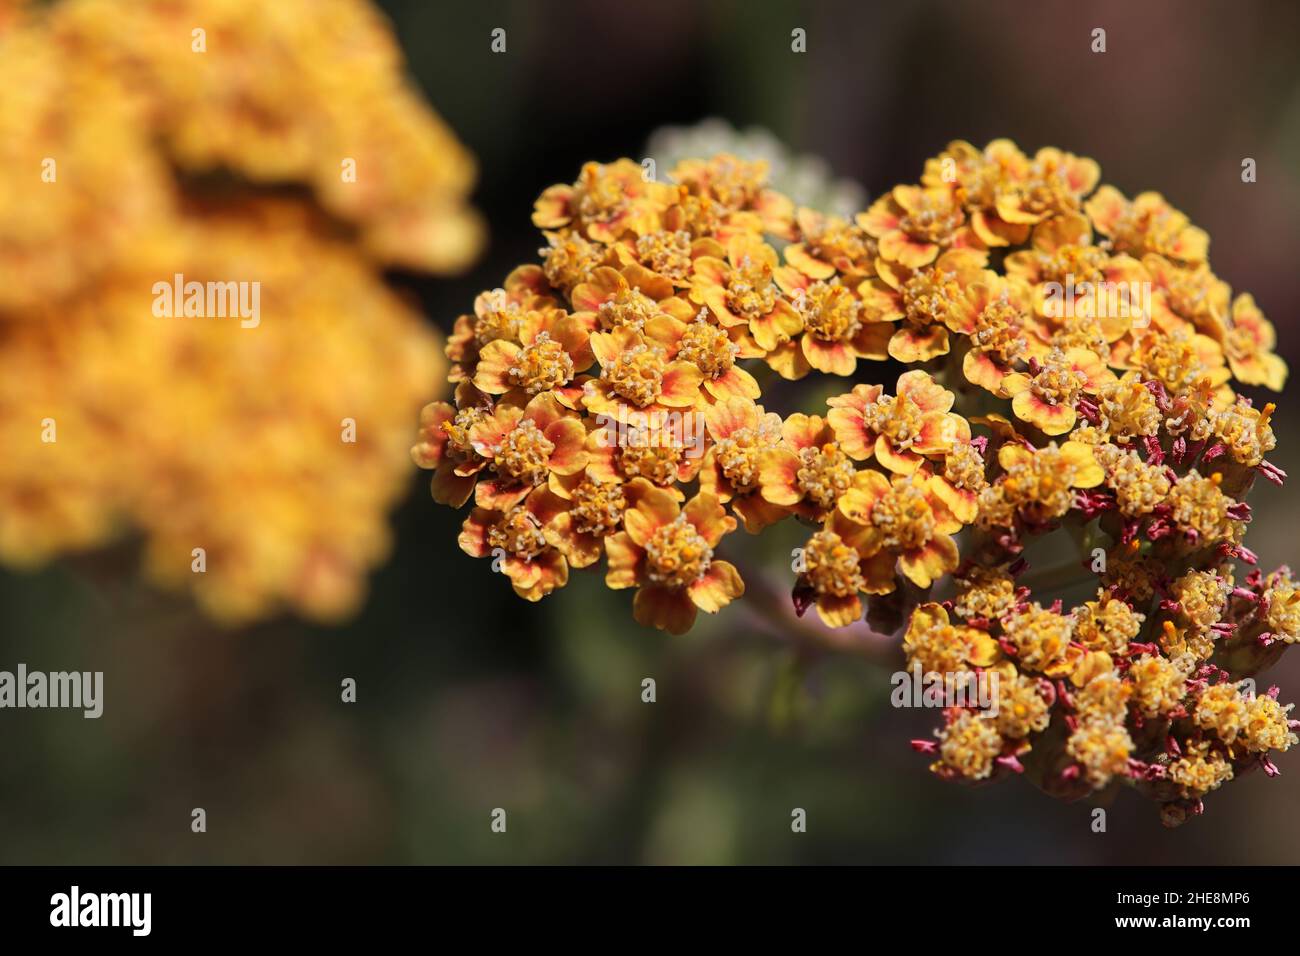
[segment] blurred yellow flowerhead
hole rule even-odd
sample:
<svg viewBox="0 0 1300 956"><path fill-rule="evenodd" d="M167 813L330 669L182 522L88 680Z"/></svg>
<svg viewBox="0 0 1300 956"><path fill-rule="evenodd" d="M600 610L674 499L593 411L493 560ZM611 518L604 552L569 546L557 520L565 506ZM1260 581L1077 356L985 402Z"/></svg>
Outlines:
<svg viewBox="0 0 1300 956"><path fill-rule="evenodd" d="M476 175L472 158L404 78L401 55L387 23L363 0L67 0L51 5L0 3L0 291L0 562L23 567L140 534L151 580L191 591L206 611L222 621L241 622L286 609L325 621L353 612L364 594L364 575L387 553L386 511L406 487L410 419L446 369L437 337L382 276L387 267L443 274L466 267L481 247L483 227L465 199Z"/></svg>

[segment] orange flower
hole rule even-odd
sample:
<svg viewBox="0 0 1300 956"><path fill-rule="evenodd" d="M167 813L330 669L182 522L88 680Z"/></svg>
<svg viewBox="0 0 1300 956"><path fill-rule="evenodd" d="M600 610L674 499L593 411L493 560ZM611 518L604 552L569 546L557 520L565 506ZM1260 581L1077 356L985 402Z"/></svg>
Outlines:
<svg viewBox="0 0 1300 956"><path fill-rule="evenodd" d="M894 557L903 574L919 587L925 588L957 567L959 554L952 537L962 526L938 492L934 476L921 472L907 476L895 476L892 482L881 473L869 470L858 473L858 481L839 498L838 510L864 529L863 552L871 556L883 551L890 556L888 590L892 590ZM887 582L879 580L872 583L883 587Z"/></svg>
<svg viewBox="0 0 1300 956"><path fill-rule="evenodd" d="M1095 188L1100 178L1100 169L1095 161L1046 146L1036 153L1033 161L1011 181L1006 182L997 198L996 207L1000 218L1009 223L1039 223L1050 216L1078 209L1082 198Z"/></svg>
<svg viewBox="0 0 1300 956"><path fill-rule="evenodd" d="M956 518L964 524L974 523L979 511L979 496L988 485L986 478L986 463L981 448L968 439L960 440L943 456L942 469L937 471L932 487L935 494L942 499Z"/></svg>
<svg viewBox="0 0 1300 956"><path fill-rule="evenodd" d="M591 240L612 243L627 232L642 236L658 228L660 215L675 199L675 191L671 186L646 179L640 164L626 158L607 165L591 162L584 164L578 179L573 185L554 185L545 190L534 205L533 224L541 229L556 229L571 225Z"/></svg>
<svg viewBox="0 0 1300 956"><path fill-rule="evenodd" d="M662 348L669 361L684 361L695 365L701 373L703 390L714 400L722 401L734 397L756 399L760 394L760 388L753 376L736 364L737 358L762 354L743 327L724 328L710 320L707 309L702 309L688 322L665 314L649 321L643 330L646 341Z"/></svg>
<svg viewBox="0 0 1300 956"><path fill-rule="evenodd" d="M874 541L869 529L855 523L836 510L827 515L822 529L813 534L802 549L801 559L802 569L795 591L811 591L820 619L830 627L845 627L862 617L863 607L859 593L886 593L894 589L894 556L885 551L866 552Z"/></svg>
<svg viewBox="0 0 1300 956"><path fill-rule="evenodd" d="M926 456L945 454L958 440L970 440L970 428L965 419L950 412L956 397L938 384L923 370L911 370L898 378L896 397L882 394L883 386L859 384L851 392L828 399L829 412L827 420L841 448L853 459L861 461L875 457L884 467L897 474L910 474L920 467Z"/></svg>
<svg viewBox="0 0 1300 956"><path fill-rule="evenodd" d="M794 413L782 425L782 443L760 455L759 480L761 495L771 504L790 509L811 520L820 522L835 506L840 497L852 486L858 474L851 458L840 446L829 423L820 417Z"/></svg>
<svg viewBox="0 0 1300 956"><path fill-rule="evenodd" d="M1274 391L1280 391L1285 383L1288 371L1285 361L1272 352L1276 342L1274 328L1257 306L1251 294L1243 293L1232 302L1231 323L1223 335L1223 348L1232 373L1237 380L1247 385L1263 385Z"/></svg>
<svg viewBox="0 0 1300 956"><path fill-rule="evenodd" d="M595 362L588 329L581 319L556 309L543 312L529 312L522 321L518 334L519 343L504 339L495 339L481 348L473 380L478 390L490 395L514 395L520 405L542 392L553 394L565 408L579 408L585 382L590 376L580 375Z"/></svg>
<svg viewBox="0 0 1300 956"><path fill-rule="evenodd" d="M919 664L924 673L952 674L973 667L989 667L999 658L1001 652L997 643L986 631L961 624L953 624L946 609L938 603L923 603L913 613L903 640L903 647L909 667Z"/></svg>
<svg viewBox="0 0 1300 956"><path fill-rule="evenodd" d="M640 330L649 319L676 309L687 304L673 297L674 289L671 282L645 270L635 271L630 268L619 270L605 265L594 270L589 280L579 284L572 290L571 299L575 313L592 329L611 330L622 327Z"/></svg>
<svg viewBox="0 0 1300 956"><path fill-rule="evenodd" d="M1114 383L1117 379L1096 354L1085 349L1062 350L1054 348L1039 361L1033 361L1030 373L1014 373L1004 378L1002 387L1005 393L1012 396L1012 408L1017 417L1038 427L1044 434L1053 436L1069 432L1077 422L1076 400L1083 395L1095 395L1103 388Z"/></svg>
<svg viewBox="0 0 1300 956"><path fill-rule="evenodd" d="M624 515L624 530L605 539L608 560L607 585L614 589L638 587L633 604L634 618L640 623L680 635L692 627L698 610L715 613L744 593L744 585L736 568L728 562L714 558L714 551L724 535L734 530L736 525L715 496L702 492L681 507L674 497L661 489L650 489Z"/></svg>
<svg viewBox="0 0 1300 956"><path fill-rule="evenodd" d="M713 256L701 256L695 260L690 299L707 307L723 327L746 325L758 346L768 353L788 341L803 328L801 319L791 304L782 296L773 276L779 260L775 249L757 237L745 235L734 237L728 245L726 262Z"/></svg>
<svg viewBox="0 0 1300 956"><path fill-rule="evenodd" d="M878 278L868 279L857 288L863 302L865 319L870 322L892 322L903 319L889 340L888 355L902 363L915 364L949 352L949 315L959 308L968 285L985 278L986 253L968 249L955 249L945 252L933 265L915 271L882 260L877 263Z"/></svg>
<svg viewBox="0 0 1300 956"><path fill-rule="evenodd" d="M691 482L699 472L708 448L709 440L702 417L694 410L675 415L661 410L653 414L631 410L623 423L612 417L586 418L588 432L586 447L588 457L586 471L595 481L627 483L637 478L644 478L657 487L667 490L680 501L685 497L676 485Z"/></svg>
<svg viewBox="0 0 1300 956"><path fill-rule="evenodd" d="M656 416L666 411L691 409L703 403L701 392L704 375L695 363L680 359L671 359L661 345L628 326L621 326L610 332L601 332L591 335L591 345L601 368L600 377L587 382L584 387L584 406L590 412L611 417L619 421L627 421L638 412L643 416Z"/></svg>
<svg viewBox="0 0 1300 956"><path fill-rule="evenodd" d="M591 242L571 229L543 232L547 245L537 251L544 261L541 268L546 280L556 289L568 293L579 284L589 281L597 268L610 264L610 248L604 244Z"/></svg>
<svg viewBox="0 0 1300 956"><path fill-rule="evenodd" d="M835 216L827 216L808 208L799 208L795 219L798 229L799 241L786 247L784 256L787 263L810 280L829 280L838 273L852 276L859 282L874 273L874 260L878 252L876 241L858 226Z"/></svg>
<svg viewBox="0 0 1300 956"><path fill-rule="evenodd" d="M853 288L842 284L837 277L830 281L814 280L796 269L785 267L776 271L776 279L783 291L790 295L802 322L803 332L796 341L780 345L775 355L769 357L769 363L785 378L800 378L811 368L825 373L843 376L853 375L859 358L883 360L888 357L887 346L895 330L889 322L866 322L862 305Z"/></svg>
<svg viewBox="0 0 1300 956"><path fill-rule="evenodd" d="M1007 275L1034 287L1033 304L1036 315L1043 317L1052 328L1070 327L1070 319L1077 317L1100 331L1103 342L1114 342L1132 328L1144 328L1152 322L1141 290L1150 287L1150 277L1141 263L1127 255L1113 255L1093 244L1092 232L1087 219L1078 213L1067 213L1043 222L1034 228L1031 249L1010 253L1005 262Z"/></svg>
<svg viewBox="0 0 1300 956"><path fill-rule="evenodd" d="M703 255L721 257L725 255L725 250L718 240L709 237L693 238L688 229L661 229L641 236L626 236L612 248L628 281L658 299L663 299L675 289L690 288L694 260ZM673 210L664 216L670 218Z"/></svg>
<svg viewBox="0 0 1300 956"><path fill-rule="evenodd" d="M1031 449L1017 442L1007 442L998 451L998 463L1004 473L980 495L979 523L983 526L1013 527L1017 519L1036 527L1065 515L1074 503L1074 490L1096 487L1104 481L1105 471L1096 459L1093 448L1081 442L1067 441L1058 447L1054 442L1043 448Z"/></svg>
<svg viewBox="0 0 1300 956"><path fill-rule="evenodd" d="M968 381L1000 397L1006 397L1001 384L1015 369L1014 362L1041 357L1048 351L1042 330L1029 313L1030 292L1023 282L1007 279L988 272L986 278L968 285L962 298L946 317L950 330L968 336L969 349L963 357L963 374Z"/></svg>
<svg viewBox="0 0 1300 956"><path fill-rule="evenodd" d="M700 491L715 495L722 503L728 503L743 522L746 531L755 534L789 514L789 510L766 500L761 493L761 467L763 454L782 439L782 421L778 414L765 411L750 399L734 397L710 406L704 412L707 428L713 443L705 455L699 473Z"/></svg>
<svg viewBox="0 0 1300 956"><path fill-rule="evenodd" d="M886 261L895 262L908 269L919 269L935 261L941 251L950 248L971 248L983 251L984 245L965 223L965 216L948 189L926 189L916 186L896 186L890 193L880 198L865 212L857 215L857 224L869 235L878 240L880 256Z"/></svg>
<svg viewBox="0 0 1300 956"><path fill-rule="evenodd" d="M534 397L524 406L503 401L495 407L490 415L475 423L469 430L469 439L474 450L491 464L495 474L493 480L480 480L475 490L476 504L484 508L504 510L515 506L536 487L545 484L551 474L570 475L581 471L588 461L585 449L586 432L577 415L563 407L552 394L543 393Z"/></svg>
<svg viewBox="0 0 1300 956"><path fill-rule="evenodd" d="M1151 280L1153 288L1153 323L1163 331L1170 332L1185 328L1190 324L1197 330L1221 339L1224 328L1223 318L1228 314L1231 295L1230 287L1215 275L1205 262L1190 267L1175 264L1159 254L1151 253L1142 257L1142 264Z"/></svg>
<svg viewBox="0 0 1300 956"><path fill-rule="evenodd" d="M620 480L597 480L587 471L569 476L553 475L548 485L549 492L560 501L547 503L554 515L543 529L547 543L562 553L571 567L576 569L587 567L599 560L607 537L622 529L624 513L654 488L646 478L636 478L626 483Z"/></svg>
<svg viewBox="0 0 1300 956"><path fill-rule="evenodd" d="M1117 367L1139 369L1146 378L1159 380L1172 395L1180 395L1196 386L1201 379L1206 379L1215 391L1216 403L1231 403L1231 392L1225 384L1231 377L1221 346L1211 337L1182 328L1169 334L1150 329L1134 335L1132 344L1125 340L1118 342L1112 351L1111 364Z"/></svg>
<svg viewBox="0 0 1300 956"><path fill-rule="evenodd" d="M687 189L690 195L714 203L733 215L742 211L750 211L757 221L761 231L787 239L793 238L793 203L779 192L766 188L768 165L765 161L747 161L728 154L719 154L707 160L683 160L671 172L669 177Z"/></svg>
<svg viewBox="0 0 1300 956"><path fill-rule="evenodd" d="M971 228L984 244L991 247L1022 244L1028 235L1029 223L1005 221L997 211L998 198L1011 192L1016 182L1025 179L1030 161L1010 140L1001 139L990 142L982 153L968 142L954 140L939 157L927 160L921 184L928 189L951 189L956 201L965 208L970 218Z"/></svg>
<svg viewBox="0 0 1300 956"><path fill-rule="evenodd" d="M563 554L548 543L545 528L556 516L560 500L545 487L536 487L521 501L502 511L476 506L464 522L458 540L463 551L474 557L491 557L500 562L499 569L509 577L516 594L530 601L537 601L568 582L568 565Z"/></svg>
<svg viewBox="0 0 1300 956"><path fill-rule="evenodd" d="M436 472L430 482L432 497L436 502L458 508L464 504L473 493L478 474L489 462L473 448L469 435L472 428L492 414L491 400L479 393L468 381L457 386L455 407L445 402L430 403L422 409L417 443L410 451L417 466Z"/></svg>
<svg viewBox="0 0 1300 956"><path fill-rule="evenodd" d="M1191 225L1187 217L1172 206L1158 192L1143 192L1130 203L1115 187L1103 185L1084 207L1095 228L1110 239L1114 250L1141 257L1148 253L1154 253L1179 262L1193 264L1205 261L1208 251L1209 238L1204 231Z"/></svg>
<svg viewBox="0 0 1300 956"><path fill-rule="evenodd" d="M448 377L451 382L473 379L482 347L495 340L503 340L519 344L520 332L526 321L534 321L533 315L557 310L555 300L546 293L547 283L541 268L534 266L520 266L511 272L502 288L483 292L475 299L473 315L462 315L457 319L446 347L446 355L454 363Z"/></svg>

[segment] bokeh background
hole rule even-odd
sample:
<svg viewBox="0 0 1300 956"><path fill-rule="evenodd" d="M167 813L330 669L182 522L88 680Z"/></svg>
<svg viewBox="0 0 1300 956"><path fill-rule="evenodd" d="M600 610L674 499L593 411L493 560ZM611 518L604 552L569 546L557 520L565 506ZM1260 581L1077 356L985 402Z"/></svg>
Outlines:
<svg viewBox="0 0 1300 956"><path fill-rule="evenodd" d="M1091 832L1093 801L1060 805L1019 780L970 789L940 783L906 741L929 734L937 715L888 707L888 677L903 661L896 647L853 637L837 647L777 616L790 545L778 535L742 555L771 582L680 639L637 627L627 593L610 593L588 572L537 606L514 599L504 578L462 554L454 542L461 516L428 500L427 474L411 469L410 494L393 516L396 544L359 616L342 627L316 627L288 617L234 630L208 623L186 598L162 595L137 581L134 543L23 574L0 570L0 666L105 671L106 708L98 722L71 712L0 711L0 863L1300 863L1300 754L1282 755L1280 780L1253 774L1209 796L1206 815L1173 832L1161 829L1153 806L1124 790L1108 803L1108 832ZM834 3L690 2L447 3L383 0L419 87L480 161L476 203L491 227L489 250L469 273L454 279L390 276L418 298L429 321L443 329L519 262L534 261L540 238L528 221L532 200L548 184L573 180L582 161L642 156L655 128L720 116L738 127L763 126L795 152L814 154L872 196L909 179L951 139L1014 138L1027 152L1051 144L1098 159L1105 179L1129 195L1154 187L1210 233L1213 268L1236 289L1250 290L1278 328L1280 354L1300 362L1300 291L1294 261L1300 238L1300 7L1290 2L978 2ZM1250 543L1269 567L1300 554L1293 489L1259 483ZM1290 389L1279 399L1277 464L1300 475L1300 423ZM1271 671L1288 701L1300 697L1300 658ZM508 834L490 833L492 808L508 809ZM190 832L192 807L207 810L208 833ZM791 833L793 807L807 809L808 833ZM790 52L792 28L807 30L807 53ZM357 680L358 702L340 702L340 681ZM1241 183L1242 158L1257 160L1258 182ZM1093 28L1107 30L1107 53L1090 52ZM507 53L490 52L490 32L507 30ZM657 703L641 703L644 677L657 680ZM873 379L892 382L897 370L874 366Z"/></svg>

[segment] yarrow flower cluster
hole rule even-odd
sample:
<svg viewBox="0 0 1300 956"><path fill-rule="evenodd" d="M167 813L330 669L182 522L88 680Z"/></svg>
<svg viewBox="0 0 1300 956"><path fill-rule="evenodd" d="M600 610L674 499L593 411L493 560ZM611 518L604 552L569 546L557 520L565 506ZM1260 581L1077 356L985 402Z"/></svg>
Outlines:
<svg viewBox="0 0 1300 956"><path fill-rule="evenodd" d="M414 459L433 471L432 496L454 507L474 501L459 542L470 555L495 558L520 596L537 601L603 558L610 588L635 588L635 619L677 634L741 596L745 588L723 539L789 520L809 526L792 590L793 606L839 628L861 619L901 633L909 668L999 677L997 711L951 706L933 740L915 742L941 777L973 783L1022 772L1051 794L1074 799L1124 781L1154 799L1171 826L1200 811L1204 794L1254 767L1276 774L1268 755L1298 740L1276 688L1255 695L1252 677L1300 637L1300 594L1287 568L1264 575L1242 540L1252 512L1243 499L1257 477L1285 478L1266 458L1275 445L1272 403L1257 407L1231 383L1280 390L1287 367L1273 351L1274 330L1248 293L1235 296L1208 266L1208 237L1156 192L1130 199L1101 182L1096 162L1048 147L1030 156L1005 139L981 149L959 141L926 163L920 183L897 186L850 221L799 207L767 185L764 164L726 155L682 162L661 182L630 160L586 164L575 182L545 189L532 214L545 239L539 262L520 266L458 319L447 349L456 401L426 406ZM780 414L761 405L763 383L812 373L849 377L886 358L908 366L892 385L854 384L819 408ZM1028 559L1038 538L1061 529L1075 555L1058 569Z"/></svg>
<svg viewBox="0 0 1300 956"><path fill-rule="evenodd" d="M289 609L315 619L336 620L359 606L367 574L388 552L387 511L406 489L410 422L445 366L437 336L383 278L390 266L440 274L467 266L481 245L481 225L467 202L474 161L407 82L397 42L382 17L364 0L63 0L57 3L0 1L0 402L0 561L23 568L139 534L147 573L156 582L190 590L213 618L240 623ZM183 278L198 284L258 287L261 312L251 327L186 306L160 318L154 294ZM195 573L194 549L204 553L203 573ZM341 440L348 420L356 441Z"/></svg>

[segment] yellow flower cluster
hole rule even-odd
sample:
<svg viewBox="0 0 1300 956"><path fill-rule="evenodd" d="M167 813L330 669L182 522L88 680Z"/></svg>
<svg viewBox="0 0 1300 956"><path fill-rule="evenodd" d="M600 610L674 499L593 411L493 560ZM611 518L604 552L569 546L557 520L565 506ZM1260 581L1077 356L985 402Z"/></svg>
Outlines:
<svg viewBox="0 0 1300 956"><path fill-rule="evenodd" d="M464 202L474 174L472 160L406 82L392 32L364 0L166 0L65 0L54 5L0 3L0 354L0 561L26 567L138 532L152 580L189 589L212 616L237 623L286 608L327 621L352 611L364 593L365 575L387 552L386 512L404 488L409 425L428 383L445 369L437 338L382 279L387 266L442 272L466 265L480 244L481 226ZM213 315L213 286L257 312ZM159 295L176 283L186 294L159 309Z"/></svg>
<svg viewBox="0 0 1300 956"><path fill-rule="evenodd" d="M954 705L934 740L916 742L941 776L972 781L1022 771L1050 793L1073 798L1124 780L1160 802L1166 822L1199 812L1201 795L1232 777L1296 742L1288 708L1240 683L1300 637L1300 595L1286 570L1234 583L1236 563L1255 563L1242 538L1252 513L1242 499L1256 477L1284 478L1264 457L1275 445L1272 403L1258 409L1229 383L1281 389L1286 373L1270 325L1248 294L1235 296L1208 266L1208 237L1155 192L1130 199L1102 184L1097 163L1050 147L1030 156L1003 139L980 149L959 141L926 163L920 183L895 187L850 222L798 207L766 185L764 165L728 155L683 162L661 183L631 160L586 164L575 182L545 189L532 216L545 238L540 263L520 266L458 319L448 349L457 400L427 406L414 458L433 474L434 499L458 507L475 498L459 543L471 555L495 558L521 596L536 601L606 554L610 588L636 587L635 619L678 634L743 593L736 567L716 555L720 539L741 525L752 534L789 517L811 527L796 563L793 603L834 627L895 615L910 663L933 672L999 676L998 716ZM857 383L819 407L781 415L762 407L762 383L817 372L850 377L862 361L891 359L907 367L891 387ZM1028 567L1027 544L1062 528L1078 555L1061 568ZM1082 585L1083 604L1067 609L1062 597Z"/></svg>

